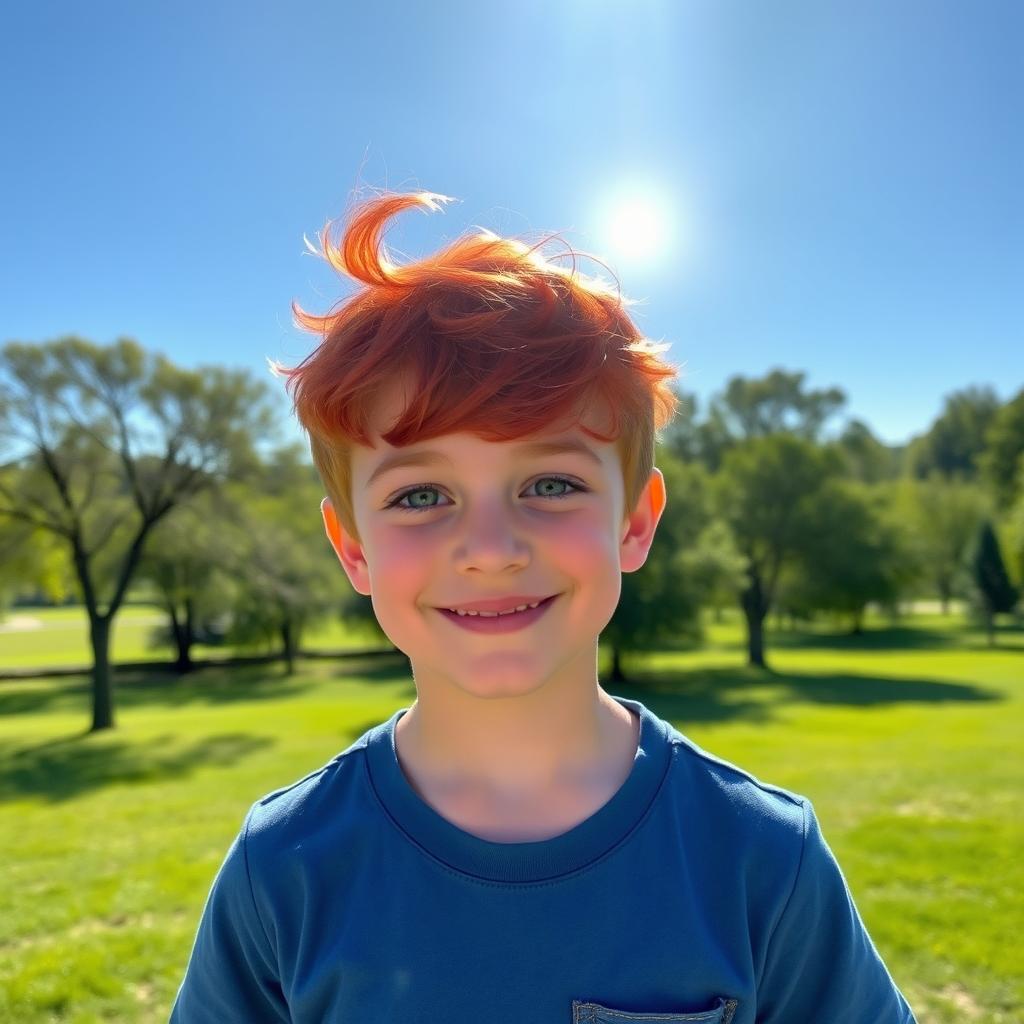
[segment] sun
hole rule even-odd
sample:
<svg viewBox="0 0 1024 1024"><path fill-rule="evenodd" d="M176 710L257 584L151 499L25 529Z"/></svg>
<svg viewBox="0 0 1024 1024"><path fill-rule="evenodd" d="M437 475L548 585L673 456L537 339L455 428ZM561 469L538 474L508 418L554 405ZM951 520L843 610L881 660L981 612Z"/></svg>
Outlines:
<svg viewBox="0 0 1024 1024"><path fill-rule="evenodd" d="M663 197L649 189L637 189L610 199L607 203L604 218L605 252L616 263L634 265L652 264L662 258L670 242L672 219L670 207Z"/></svg>

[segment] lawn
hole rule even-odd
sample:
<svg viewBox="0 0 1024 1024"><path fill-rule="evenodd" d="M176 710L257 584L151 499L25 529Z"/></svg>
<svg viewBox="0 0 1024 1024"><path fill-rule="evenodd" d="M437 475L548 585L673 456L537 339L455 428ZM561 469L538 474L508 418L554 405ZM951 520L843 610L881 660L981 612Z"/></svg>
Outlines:
<svg viewBox="0 0 1024 1024"><path fill-rule="evenodd" d="M87 619L79 607L13 609L0 619L0 672L6 668L86 666L92 662ZM160 608L146 605L126 605L115 618L111 636L111 657L114 662L171 661L175 658L172 646L162 635L168 617ZM303 636L303 643L314 648L335 649L378 646L381 642L372 632L354 633L336 620L322 623ZM197 644L192 649L194 659L215 658L236 653L235 648ZM267 650L271 647L256 647L240 653Z"/></svg>
<svg viewBox="0 0 1024 1024"><path fill-rule="evenodd" d="M1021 823L1024 636L1007 630L994 651L957 620L931 614L893 627L876 620L860 639L818 631L769 634L770 674L745 669L739 626L731 616L709 626L708 643L697 651L662 653L626 661L630 684L603 683L611 693L640 700L706 748L770 781L810 796L878 948L923 1024L1024 1021L1024 974L1017 944L1024 931L1021 909ZM88 683L77 678L0 682L0 836L6 884L0 890L0 1022L166 1022L209 885L247 809L256 798L319 767L370 727L416 698L402 659L352 662L303 662L293 678L275 666L205 669L181 680L163 673L122 673L118 684L117 729L90 737Z"/></svg>

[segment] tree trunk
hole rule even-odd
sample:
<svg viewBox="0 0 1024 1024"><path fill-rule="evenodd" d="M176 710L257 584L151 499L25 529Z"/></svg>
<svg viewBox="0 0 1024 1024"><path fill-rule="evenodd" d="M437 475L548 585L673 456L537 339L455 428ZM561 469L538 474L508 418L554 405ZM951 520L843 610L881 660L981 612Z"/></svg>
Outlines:
<svg viewBox="0 0 1024 1024"><path fill-rule="evenodd" d="M177 653L175 664L176 671L180 673L187 673L194 667L191 658L191 648L193 633L191 602L186 602L185 615L183 619L179 618L175 604L171 602L167 605L170 617L172 630Z"/></svg>
<svg viewBox="0 0 1024 1024"><path fill-rule="evenodd" d="M749 584L741 595L741 603L747 624L748 642L748 665L766 668L764 652L763 624L767 609L764 605L760 576L755 573L748 573Z"/></svg>
<svg viewBox="0 0 1024 1024"><path fill-rule="evenodd" d="M764 653L763 624L763 619L755 610L744 608L748 630L748 664L755 667L766 668Z"/></svg>
<svg viewBox="0 0 1024 1024"><path fill-rule="evenodd" d="M617 645L612 647L612 664L610 681L617 683L627 681L622 669L620 648Z"/></svg>
<svg viewBox="0 0 1024 1024"><path fill-rule="evenodd" d="M863 623L864 609L862 608L853 613L853 622L852 635L861 635L863 632Z"/></svg>
<svg viewBox="0 0 1024 1024"><path fill-rule="evenodd" d="M984 611L984 615L988 641L988 647L995 647L994 614L990 608L986 604Z"/></svg>
<svg viewBox="0 0 1024 1024"><path fill-rule="evenodd" d="M294 632L292 624L290 620L286 620L281 626L282 650L286 665L286 674L290 675L294 674L295 668L295 653Z"/></svg>
<svg viewBox="0 0 1024 1024"><path fill-rule="evenodd" d="M90 640L94 659L93 672L93 720L90 732L94 732L114 727L112 683L109 652L111 617L90 614Z"/></svg>
<svg viewBox="0 0 1024 1024"><path fill-rule="evenodd" d="M952 581L942 578L938 581L939 585L939 599L942 609L942 614L949 615L949 600L953 592Z"/></svg>

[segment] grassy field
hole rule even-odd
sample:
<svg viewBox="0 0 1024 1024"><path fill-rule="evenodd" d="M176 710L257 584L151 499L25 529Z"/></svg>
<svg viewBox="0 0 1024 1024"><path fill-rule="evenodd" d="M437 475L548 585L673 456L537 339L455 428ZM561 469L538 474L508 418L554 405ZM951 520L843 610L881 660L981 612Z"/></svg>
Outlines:
<svg viewBox="0 0 1024 1024"><path fill-rule="evenodd" d="M1024 969L1021 964L1022 830L1024 635L1005 631L996 650L987 649L981 634L934 614L893 627L875 621L860 639L824 630L770 636L770 674L745 669L739 625L731 618L709 626L709 641L700 651L659 654L627 661L630 685L604 684L611 693L640 700L705 747L768 780L810 796L877 946L922 1024L1024 1021ZM166 674L122 673L118 688L118 729L90 737L87 681L78 678L0 682L0 835L5 883L0 889L0 1021L24 1023L166 1022L212 877L251 802L320 766L369 728L416 698L398 658L395 662L306 662L292 679L273 667L204 670L180 680ZM27 640L18 657L51 658L58 647L44 631L34 649ZM0 663L9 663L6 634L0 636Z"/></svg>
<svg viewBox="0 0 1024 1024"><path fill-rule="evenodd" d="M0 620L0 671L7 668L87 666L91 661L87 620L79 607L16 609ZM173 647L158 636L168 617L158 607L128 605L115 618L111 641L111 654L113 662L170 661L174 656ZM380 645L380 640L371 633L354 633L335 620L321 624L303 637L304 644L314 648L336 649ZM196 644L192 652L195 659L223 656L235 652L231 647L212 647Z"/></svg>

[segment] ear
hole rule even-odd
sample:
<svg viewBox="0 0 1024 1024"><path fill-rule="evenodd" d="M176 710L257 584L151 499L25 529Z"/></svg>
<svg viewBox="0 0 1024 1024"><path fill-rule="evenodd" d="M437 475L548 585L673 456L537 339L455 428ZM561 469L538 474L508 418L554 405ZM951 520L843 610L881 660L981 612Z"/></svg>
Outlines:
<svg viewBox="0 0 1024 1024"><path fill-rule="evenodd" d="M657 526L666 505L666 491L663 475L655 466L645 487L638 500L636 507L627 518L623 528L623 534L620 545L620 564L622 572L635 572L644 565L653 540Z"/></svg>
<svg viewBox="0 0 1024 1024"><path fill-rule="evenodd" d="M344 531L330 498L326 497L321 502L321 511L327 536L343 567L354 589L359 593L367 596L371 594L368 566L361 546Z"/></svg>

